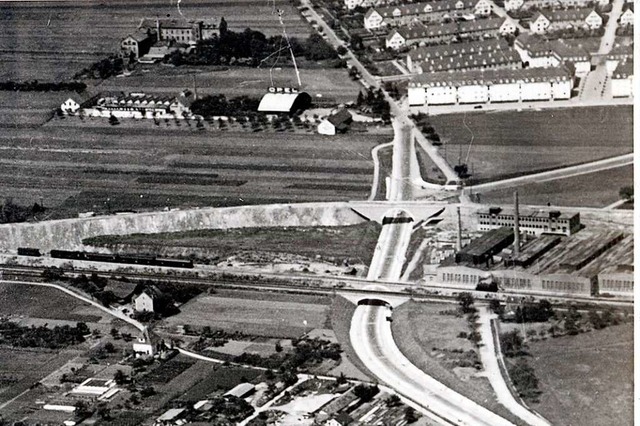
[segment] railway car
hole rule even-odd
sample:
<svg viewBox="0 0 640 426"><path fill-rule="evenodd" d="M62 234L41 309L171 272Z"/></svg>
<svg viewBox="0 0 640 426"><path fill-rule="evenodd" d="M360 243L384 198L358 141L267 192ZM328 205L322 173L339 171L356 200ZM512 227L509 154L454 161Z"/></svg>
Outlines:
<svg viewBox="0 0 640 426"><path fill-rule="evenodd" d="M23 256L29 256L40 257L41 253L39 249L37 248L23 247L19 247L17 251L18 255Z"/></svg>
<svg viewBox="0 0 640 426"><path fill-rule="evenodd" d="M78 251L56 250L51 250L50 255L50 256L54 258L69 259L86 260L86 254L87 253Z"/></svg>
<svg viewBox="0 0 640 426"><path fill-rule="evenodd" d="M175 267L184 268L193 268L194 266L192 260L171 259L157 258L156 257L155 261L156 266Z"/></svg>

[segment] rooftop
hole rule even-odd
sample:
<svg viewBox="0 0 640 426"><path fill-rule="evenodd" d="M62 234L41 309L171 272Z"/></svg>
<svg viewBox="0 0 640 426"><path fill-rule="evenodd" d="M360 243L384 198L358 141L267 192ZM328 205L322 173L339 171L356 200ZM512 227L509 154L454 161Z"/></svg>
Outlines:
<svg viewBox="0 0 640 426"><path fill-rule="evenodd" d="M451 10L457 10L456 5L460 1L463 5L462 9L468 9L474 7L478 0L436 0L436 1L397 5L373 8L383 17L392 17L399 14L400 16L415 15L426 13L450 11Z"/></svg>
<svg viewBox="0 0 640 426"><path fill-rule="evenodd" d="M426 73L414 76L410 85L416 87L453 86L460 86L478 84L502 84L520 82L534 82L563 81L571 79L568 71L561 67L556 68L536 68L514 69L500 69L470 70L451 72L440 72Z"/></svg>
<svg viewBox="0 0 640 426"><path fill-rule="evenodd" d="M482 256L508 238L513 238L513 229L510 227L502 227L487 232L478 238L471 241L470 244L462 248L461 253L464 253L475 256Z"/></svg>

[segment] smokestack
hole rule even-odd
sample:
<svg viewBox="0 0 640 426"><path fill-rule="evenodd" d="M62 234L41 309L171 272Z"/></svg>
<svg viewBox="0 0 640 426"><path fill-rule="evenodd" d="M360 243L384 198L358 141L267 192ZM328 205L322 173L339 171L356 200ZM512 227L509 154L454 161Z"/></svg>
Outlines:
<svg viewBox="0 0 640 426"><path fill-rule="evenodd" d="M157 15L156 17L156 42L160 42L161 40L160 25L159 21L159 17Z"/></svg>
<svg viewBox="0 0 640 426"><path fill-rule="evenodd" d="M514 207L515 211L514 212L514 256L518 256L520 252L520 240L519 207L518 192L517 189L514 193Z"/></svg>
<svg viewBox="0 0 640 426"><path fill-rule="evenodd" d="M462 236L461 222L461 218L460 207L457 207L457 231L456 248L456 252L460 252L462 248L462 244L461 240Z"/></svg>
<svg viewBox="0 0 640 426"><path fill-rule="evenodd" d="M198 99L197 98L197 94L196 79L196 75L194 74L192 75L193 81L193 90L194 100Z"/></svg>

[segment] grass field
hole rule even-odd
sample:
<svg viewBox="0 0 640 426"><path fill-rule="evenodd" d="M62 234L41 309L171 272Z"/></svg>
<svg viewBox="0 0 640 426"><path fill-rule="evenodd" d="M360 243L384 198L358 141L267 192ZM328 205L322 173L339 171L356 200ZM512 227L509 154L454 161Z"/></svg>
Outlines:
<svg viewBox="0 0 640 426"><path fill-rule="evenodd" d="M194 66L169 67L162 65L143 66L126 78L112 78L104 81L95 88L96 91L119 91L132 92L139 91L150 92L177 93L182 90L193 87L193 79L196 78L198 95L223 93L228 97L242 96L262 97L271 84L272 77L275 86L290 87L298 87L294 68L267 68L231 67L225 70L220 67ZM348 102L355 101L362 87L349 78L346 69L314 69L304 68L299 70L303 89L315 98L317 97L334 99L338 102Z"/></svg>
<svg viewBox="0 0 640 426"><path fill-rule="evenodd" d="M625 324L574 336L568 336L534 342L529 345L530 361L540 381L540 403L533 407L553 424L570 426L633 425L633 325Z"/></svg>
<svg viewBox="0 0 640 426"><path fill-rule="evenodd" d="M470 351L475 353L475 348L470 340L457 337L460 332L468 332L469 328L465 318L447 314L440 314L441 311L447 311L456 310L457 304L441 304L408 302L393 310L392 330L396 344L405 356L416 366L447 386L482 405L492 411L519 425L521 421L512 415L501 405L497 401L488 380L471 375L465 378L468 373L458 376L455 372L459 367L454 367L458 361L477 359L477 356L465 357ZM464 353L452 352L458 350Z"/></svg>
<svg viewBox="0 0 640 426"><path fill-rule="evenodd" d="M182 396L179 399L186 401L200 401L207 398L211 394L215 392L223 393L244 382L251 382L261 375L260 371L241 367L229 366L224 366L209 363L201 365L200 375L201 380L193 386Z"/></svg>
<svg viewBox="0 0 640 426"><path fill-rule="evenodd" d="M118 52L120 40L129 34L135 32L142 18L167 17L180 18L176 3L162 0L111 0L107 2L91 0L79 2L59 2L53 10L48 3L6 3L1 6L0 21L0 51L3 55L3 60L0 64L0 80L24 80L29 79L52 80L69 78L87 65L108 54ZM242 30L248 26L269 35L281 34L282 30L277 16L273 14L273 3L259 0L183 0L180 9L187 19L211 18L218 20L224 16L231 30ZM279 0L276 7L284 11L283 18L288 35L306 37L310 32L310 27L303 21L298 12L289 2Z"/></svg>
<svg viewBox="0 0 640 426"><path fill-rule="evenodd" d="M231 332L239 331L251 335L284 338L297 338L314 328L326 328L329 312L329 300L322 297L304 296L300 298L296 295L258 292L241 292L232 295L228 293L220 295L203 295L182 306L179 314L165 319L160 326L171 329L177 326L187 324L197 328L208 326Z"/></svg>
<svg viewBox="0 0 640 426"><path fill-rule="evenodd" d="M632 108L628 106L569 108L519 112L515 111L505 112L441 115L428 118L446 145L440 149L450 164L458 164L459 158L464 163L472 140L471 150L467 161L474 180L490 180L521 173L548 169L566 165L581 163L631 152L633 148L632 127Z"/></svg>
<svg viewBox="0 0 640 426"><path fill-rule="evenodd" d="M43 201L47 207L59 206L50 217L68 217L84 211L104 212L131 209L137 210L170 207L241 205L275 202L332 201L368 198L373 172L371 149L385 136L359 135L346 135L330 138L311 134L277 133L264 134L241 132L199 132L194 129L168 129L103 127L78 128L71 126L47 126L35 129L4 129L0 137L0 198L13 197L15 202L25 204ZM149 176L163 176L153 180ZM167 180L170 175L175 181Z"/></svg>
<svg viewBox="0 0 640 426"><path fill-rule="evenodd" d="M547 181L539 183L524 185L518 187L520 202L524 204L541 205L552 204L550 205L565 206L603 207L620 200L619 191L621 187L633 185L633 166L631 165L563 179ZM514 187L509 189L483 192L481 194L481 202L486 203L507 204L512 202Z"/></svg>
<svg viewBox="0 0 640 426"><path fill-rule="evenodd" d="M381 226L374 222L366 222L358 225L335 227L298 228L294 227L278 228L246 228L219 230L203 230L178 233L150 234L141 234L126 236L100 236L85 241L88 245L112 247L116 245L126 245L128 251L136 247L153 252L161 252L165 255L170 255L172 251L183 252L185 248L194 253L199 253L199 257L217 260L223 260L235 255L238 260L257 261L273 261L274 256L285 254L305 257L311 260L320 259L336 262L348 259L349 263L370 264Z"/></svg>
<svg viewBox="0 0 640 426"><path fill-rule="evenodd" d="M101 311L57 290L49 288L15 284L0 284L0 316L19 315L30 317L57 320L64 320L88 322L97 322L103 317Z"/></svg>

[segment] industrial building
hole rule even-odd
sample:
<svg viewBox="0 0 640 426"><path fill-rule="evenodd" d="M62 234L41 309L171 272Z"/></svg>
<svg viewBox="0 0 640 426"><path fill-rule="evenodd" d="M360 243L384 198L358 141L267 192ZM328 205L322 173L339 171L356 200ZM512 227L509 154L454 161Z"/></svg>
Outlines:
<svg viewBox="0 0 640 426"><path fill-rule="evenodd" d="M540 235L545 233L570 235L580 230L580 213L568 214L558 211L534 211L524 214L520 214L520 229L522 233L532 235ZM478 225L478 231L486 231L499 228L505 226L514 226L515 218L514 213L504 211L499 207L492 207L487 211L477 213Z"/></svg>
<svg viewBox="0 0 640 426"><path fill-rule="evenodd" d="M273 88L272 86L267 94L264 95L261 100L258 107L258 111L270 114L278 114L285 113L290 114L299 111L303 111L311 106L312 100L311 96L305 92L300 92L296 89L288 88Z"/></svg>
<svg viewBox="0 0 640 426"><path fill-rule="evenodd" d="M494 256L498 254L504 249L513 244L514 240L514 233L512 228L508 227L502 227L487 232L477 239L472 240L470 244L462 248L455 256L455 263L466 263L474 265L491 265L494 261Z"/></svg>
<svg viewBox="0 0 640 426"><path fill-rule="evenodd" d="M217 23L210 19L204 20L192 20L163 18L165 19L144 19L139 27L156 32L157 41L170 41L186 44L208 39L220 34Z"/></svg>

